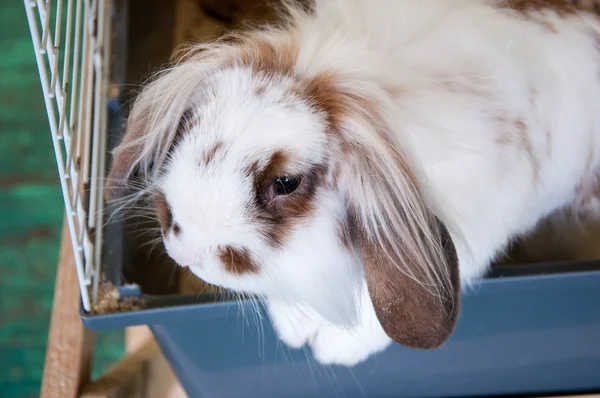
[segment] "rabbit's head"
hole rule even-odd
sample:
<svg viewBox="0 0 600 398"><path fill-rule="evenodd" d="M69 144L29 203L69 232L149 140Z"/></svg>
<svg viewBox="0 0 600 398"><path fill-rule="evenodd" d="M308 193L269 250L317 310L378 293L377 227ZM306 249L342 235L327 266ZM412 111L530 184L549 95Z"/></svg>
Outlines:
<svg viewBox="0 0 600 398"><path fill-rule="evenodd" d="M157 76L140 94L131 111L124 140L116 149L106 189L108 201L119 200L137 191L147 194L160 222L165 248L174 260L208 282L234 290L306 302L332 322L352 322L361 286L365 279L380 323L392 339L410 347L431 348L442 344L451 333L456 320L460 290L456 252L447 229L431 211L422 191L420 180L390 130L385 116L389 92L373 83L336 70L310 71L310 54L302 54L294 40L270 40L268 36L258 34L205 46Z"/></svg>

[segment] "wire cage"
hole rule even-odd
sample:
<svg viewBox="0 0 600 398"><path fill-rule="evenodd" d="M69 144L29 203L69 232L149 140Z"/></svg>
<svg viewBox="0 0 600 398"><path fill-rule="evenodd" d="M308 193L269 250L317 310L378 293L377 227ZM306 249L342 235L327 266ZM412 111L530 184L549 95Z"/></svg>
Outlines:
<svg viewBox="0 0 600 398"><path fill-rule="evenodd" d="M109 69L110 39L111 23L109 1L101 0L24 0L25 7L43 92L58 169L70 235L74 251L83 308L89 312L96 302L99 284L103 230L103 187L106 152L107 110L106 105Z"/></svg>
<svg viewBox="0 0 600 398"><path fill-rule="evenodd" d="M128 40L125 27L131 18L158 1L136 1L137 9L129 9L130 0L24 0L52 137L81 292L81 318L87 327L97 330L147 324L186 391L193 397L369 396L458 397L515 394L547 394L600 390L600 261L545 263L494 269L478 287L463 295L463 307L456 330L447 345L433 351L417 353L396 344L353 369L319 367L306 351L283 348L267 319L264 308L248 302L216 301L213 295L158 294L137 284L134 278L123 277L135 243L128 242L125 221L106 209L102 193L109 151L119 138L124 120L122 87L125 81ZM119 296L145 300L145 306L115 306L107 313L96 312L105 279L116 287ZM240 324L239 317L253 311L260 312L254 319L256 330ZM154 279L165 279L163 273Z"/></svg>

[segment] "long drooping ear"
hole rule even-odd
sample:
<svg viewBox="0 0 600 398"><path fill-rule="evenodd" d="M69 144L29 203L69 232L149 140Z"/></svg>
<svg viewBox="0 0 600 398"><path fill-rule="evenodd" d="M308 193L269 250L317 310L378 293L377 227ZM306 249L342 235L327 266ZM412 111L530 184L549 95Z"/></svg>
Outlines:
<svg viewBox="0 0 600 398"><path fill-rule="evenodd" d="M313 79L307 89L309 101L327 117L334 140L339 140L340 161L336 168L335 182L347 201L353 239L362 254L367 284L377 317L388 336L398 343L415 348L434 348L444 343L453 331L459 310L460 292L458 259L449 231L434 212L423 192L422 180L410 166L395 137L384 114L393 114L394 109L387 92L359 82L341 82L330 75Z"/></svg>
<svg viewBox="0 0 600 398"><path fill-rule="evenodd" d="M443 224L438 221L437 227L433 226L430 235L439 240L444 256L444 260L434 264L442 268L448 266L449 275L439 275L440 279L448 277L448 281L437 280L435 286L428 282L427 272L420 268L423 264L419 264L415 258L411 258L411 253L406 253L401 259L395 255L394 245L403 245L402 234L397 235L398 240L391 242L380 233L370 234L359 227L358 239L365 267L365 274L369 291L377 317L387 335L395 341L411 348L434 348L443 344L450 336L454 328L458 313L460 288L456 252L448 231ZM407 248L400 248L406 252ZM435 261L433 256L430 261Z"/></svg>
<svg viewBox="0 0 600 398"><path fill-rule="evenodd" d="M370 148L366 143L348 157L358 160L344 180L354 235L362 254L365 275L370 295L377 317L388 336L398 343L414 348L434 348L444 343L453 332L459 308L460 292L459 272L457 254L449 232L444 224L432 214L422 196L418 181L393 146L383 143Z"/></svg>

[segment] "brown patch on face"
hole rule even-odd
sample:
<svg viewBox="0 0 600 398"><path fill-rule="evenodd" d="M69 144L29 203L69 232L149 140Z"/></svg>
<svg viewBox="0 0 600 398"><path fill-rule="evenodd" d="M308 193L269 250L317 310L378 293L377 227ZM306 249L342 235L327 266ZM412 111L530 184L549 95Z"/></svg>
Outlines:
<svg viewBox="0 0 600 398"><path fill-rule="evenodd" d="M157 214L159 223L162 230L165 235L169 231L173 224L173 219L172 212L164 194L161 191L154 196L153 203L155 210Z"/></svg>
<svg viewBox="0 0 600 398"><path fill-rule="evenodd" d="M527 16L532 12L547 10L555 11L562 16L576 13L581 8L576 5L570 0L506 0L502 3L502 7L517 11Z"/></svg>
<svg viewBox="0 0 600 398"><path fill-rule="evenodd" d="M330 132L338 132L339 125L343 112L343 108L345 101L335 87L335 79L333 75L329 74L321 74L308 81L303 87L299 87L299 94L306 99L309 104L326 116Z"/></svg>
<svg viewBox="0 0 600 398"><path fill-rule="evenodd" d="M219 141L212 147L205 152L203 156L203 160L205 165L208 165L214 158L218 151L219 152L223 147L223 143Z"/></svg>
<svg viewBox="0 0 600 398"><path fill-rule="evenodd" d="M265 166L256 177L255 183L260 185L269 184L276 178L284 174L286 165L289 161L289 156L283 151L277 151L271 156ZM258 188L263 188L262 186Z"/></svg>
<svg viewBox="0 0 600 398"><path fill-rule="evenodd" d="M247 248L235 248L231 246L226 246L219 249L219 258L226 270L228 272L235 275L241 275L254 273L258 272L259 268L255 261L252 258L251 254Z"/></svg>
<svg viewBox="0 0 600 398"><path fill-rule="evenodd" d="M253 219L261 228L261 232L270 244L277 247L282 245L293 230L313 214L315 207L315 199L317 188L322 184L325 167L320 165L315 165L305 172L298 176L288 174L286 167L289 161L289 156L285 152L279 151L273 154L263 167L257 161L248 168L247 173L253 180L256 196L251 210ZM296 190L287 195L276 195L274 183L275 179L282 176L300 178L300 184Z"/></svg>

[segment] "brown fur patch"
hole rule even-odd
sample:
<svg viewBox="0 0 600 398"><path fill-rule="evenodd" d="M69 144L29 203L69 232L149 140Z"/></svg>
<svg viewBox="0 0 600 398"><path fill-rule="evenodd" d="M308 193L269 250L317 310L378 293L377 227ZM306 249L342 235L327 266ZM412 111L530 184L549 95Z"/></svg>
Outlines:
<svg viewBox="0 0 600 398"><path fill-rule="evenodd" d="M315 110L325 116L328 126L328 132L342 140L338 140L342 153L346 156L353 154L356 158L363 158L363 161L370 161L359 145L354 145L349 137L344 137L340 127L342 119L351 107L361 112L364 119L373 126L375 131L385 147L400 165L404 173L414 184L418 185L417 178L402 156L396 150L390 138L386 133L387 129L383 124L379 109L376 103L351 92L341 90L336 83L336 77L332 74L324 73L313 78L303 86L301 95ZM334 177L339 172L334 169Z"/></svg>
<svg viewBox="0 0 600 398"><path fill-rule="evenodd" d="M374 104L357 97L353 94L344 92L338 89L336 78L333 74L327 73L321 73L299 87L299 95L316 111L324 116L327 124L327 131L338 143L343 156L347 158L351 157L358 158L364 157L360 147L351 143L341 130L341 123L345 113L349 111L348 103L351 101L357 101L363 105L363 111L372 119L377 117L378 112ZM334 186L337 186L341 171L337 167L333 170Z"/></svg>
<svg viewBox="0 0 600 398"><path fill-rule="evenodd" d="M292 75L295 68L298 52L298 47L295 43L283 45L276 49L272 44L258 39L258 41L248 42L242 48L238 59L234 61L243 65L250 66L255 74L260 75L265 75L270 77L275 76L287 76Z"/></svg>
<svg viewBox="0 0 600 398"><path fill-rule="evenodd" d="M283 151L275 151L269 159L266 165L256 177L255 183L257 183L261 185L266 184L270 184L273 180L279 176L283 175L286 171L285 169L286 165L289 161L289 155Z"/></svg>
<svg viewBox="0 0 600 398"><path fill-rule="evenodd" d="M445 227L440 223L440 232L443 245L444 254L450 267L450 285L442 290L445 294L441 297L432 294L422 285L417 283L404 273L398 271L393 263L391 263L386 253L393 253L391 247L383 248L376 246L366 238L364 232L358 234L359 241L365 266L365 273L368 283L369 290L378 319L387 335L395 341L412 348L433 348L442 345L448 338L454 329L460 306L460 286L457 254L449 234ZM396 263L402 263L406 259L395 259ZM390 246L398 242L385 242Z"/></svg>
<svg viewBox="0 0 600 398"><path fill-rule="evenodd" d="M575 14L580 8L571 1L569 0L505 0L503 3L503 7L515 10L527 16L529 13L544 10L549 10L557 12L560 15Z"/></svg>
<svg viewBox="0 0 600 398"><path fill-rule="evenodd" d="M240 275L252 273L256 273L259 268L255 261L253 259L248 249L244 248L235 248L231 246L226 246L219 249L219 259L223 264L227 272L229 272L235 275Z"/></svg>
<svg viewBox="0 0 600 398"><path fill-rule="evenodd" d="M279 151L273 154L263 167L257 161L248 168L247 173L254 181L256 195L252 211L256 223L261 226L262 232L270 245L281 246L292 231L311 216L315 208L315 198L317 189L323 182L322 176L325 172L325 166L315 165L300 176L301 180L300 184L294 192L284 196L276 196L273 183L277 177L287 175L286 166L290 158L285 152Z"/></svg>
<svg viewBox="0 0 600 398"><path fill-rule="evenodd" d="M164 194L161 191L154 196L153 203L155 210L157 214L159 223L162 230L165 235L169 231L173 224L173 219L172 212Z"/></svg>
<svg viewBox="0 0 600 398"><path fill-rule="evenodd" d="M205 165L208 165L214 158L218 151L219 152L223 147L223 143L219 141L219 142L215 143L215 145L206 151L203 156L203 160Z"/></svg>
<svg viewBox="0 0 600 398"><path fill-rule="evenodd" d="M338 132L339 128L339 123L343 113L344 100L336 88L335 79L333 75L324 73L317 76L306 83L303 87L299 88L301 97L304 97L311 106L320 112L325 115L329 128L331 132Z"/></svg>

